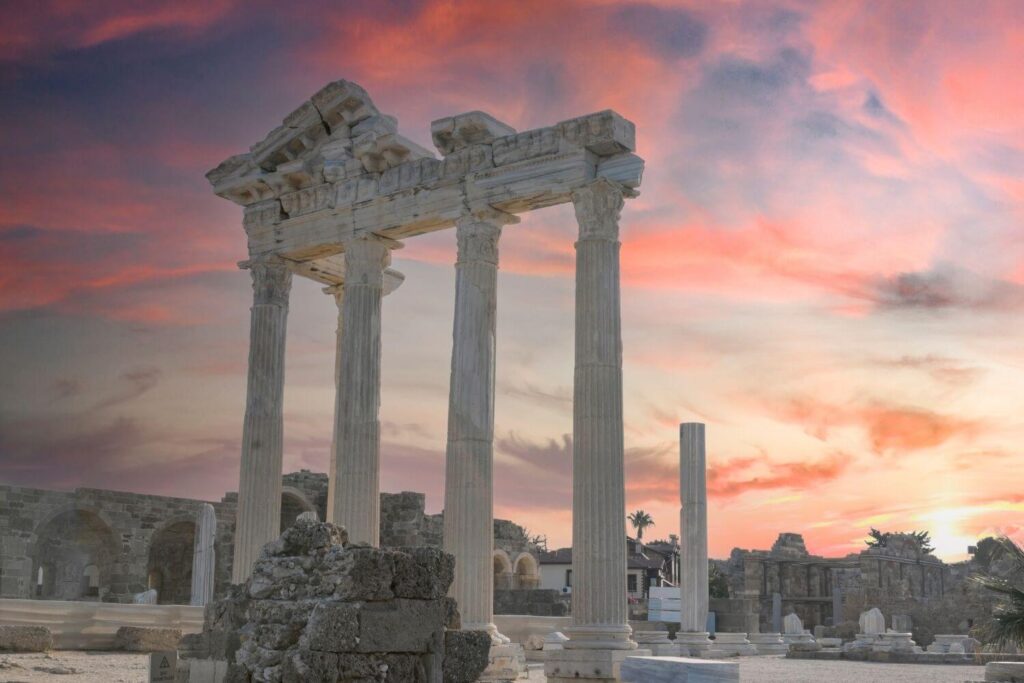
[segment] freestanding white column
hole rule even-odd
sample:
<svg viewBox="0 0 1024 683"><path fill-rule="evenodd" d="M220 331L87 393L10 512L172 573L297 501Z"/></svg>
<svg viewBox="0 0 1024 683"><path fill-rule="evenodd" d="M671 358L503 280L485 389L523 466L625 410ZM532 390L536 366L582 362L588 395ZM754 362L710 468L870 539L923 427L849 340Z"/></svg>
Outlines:
<svg viewBox="0 0 1024 683"><path fill-rule="evenodd" d="M708 649L711 645L706 628L709 605L707 527L705 425L701 423L681 423L680 428L680 564L681 568L680 579L681 625L677 638L682 648L688 648L691 655L697 655Z"/></svg>
<svg viewBox="0 0 1024 683"><path fill-rule="evenodd" d="M337 308L336 345L334 376L335 386L335 400L334 423L330 456L328 490L328 495L326 507L328 518L330 519L335 505L334 501L336 496L338 466L337 461L338 428L341 405L341 356L343 323L344 283L324 288L324 292L334 297Z"/></svg>
<svg viewBox="0 0 1024 683"><path fill-rule="evenodd" d="M380 498L379 494L381 319L384 271L390 260L390 250L399 243L367 233L345 243L345 291L343 303L343 325L340 344L339 403L336 422L335 469L329 477L336 484L330 520L346 527L351 542L379 545Z"/></svg>
<svg viewBox="0 0 1024 683"><path fill-rule="evenodd" d="M637 650L628 621L626 582L626 551L623 417L618 220L623 204L623 188L603 177L572 193L580 233L576 246L576 288L573 475L573 569L572 626L566 629L565 650L546 662L545 671L549 681L588 679L615 679L624 656L651 652L647 650Z"/></svg>
<svg viewBox="0 0 1024 683"><path fill-rule="evenodd" d="M463 630L488 630L495 640L501 641L493 621L493 455L495 375L496 296L499 240L503 225L518 220L507 214L491 212L484 215L467 215L457 222L457 254L455 303L446 460L444 519L444 548L456 558L455 577L449 592L458 602Z"/></svg>
<svg viewBox="0 0 1024 683"><path fill-rule="evenodd" d="M234 548L232 583L242 583L247 579L263 545L279 535L283 444L283 396L286 326L289 296L292 278L291 272L281 259L271 258L250 262L249 267L253 280L254 300L251 312L250 346L246 413L243 428L241 466Z"/></svg>
<svg viewBox="0 0 1024 683"><path fill-rule="evenodd" d="M213 506L208 503L204 503L198 516L195 535L190 604L194 606L204 606L213 598L215 583L215 555L216 515Z"/></svg>

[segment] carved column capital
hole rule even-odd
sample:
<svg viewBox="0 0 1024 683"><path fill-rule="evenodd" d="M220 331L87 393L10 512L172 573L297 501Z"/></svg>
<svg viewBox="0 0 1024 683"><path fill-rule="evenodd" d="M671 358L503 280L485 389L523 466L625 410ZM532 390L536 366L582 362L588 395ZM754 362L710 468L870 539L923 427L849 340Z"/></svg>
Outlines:
<svg viewBox="0 0 1024 683"><path fill-rule="evenodd" d="M390 250L402 247L400 242L395 241L372 234L364 234L348 240L344 242L345 272L345 286L372 285L383 286L383 272L391 262Z"/></svg>
<svg viewBox="0 0 1024 683"><path fill-rule="evenodd" d="M333 285L323 288L324 293L334 297L336 303L339 309L341 309L343 305L344 295L344 283L338 283L340 284Z"/></svg>
<svg viewBox="0 0 1024 683"><path fill-rule="evenodd" d="M288 307L290 289L292 282L292 272L281 258L274 257L250 261L246 266L250 271L253 283L254 305L274 305Z"/></svg>
<svg viewBox="0 0 1024 683"><path fill-rule="evenodd" d="M618 220L624 204L624 192L622 186L605 178L600 178L573 191L572 198L579 227L580 239L592 238L617 240L619 232Z"/></svg>
<svg viewBox="0 0 1024 683"><path fill-rule="evenodd" d="M486 209L469 213L456 220L456 231L458 247L457 264L474 261L480 261L494 265L498 264L498 244L503 225L519 223L517 216L492 209Z"/></svg>

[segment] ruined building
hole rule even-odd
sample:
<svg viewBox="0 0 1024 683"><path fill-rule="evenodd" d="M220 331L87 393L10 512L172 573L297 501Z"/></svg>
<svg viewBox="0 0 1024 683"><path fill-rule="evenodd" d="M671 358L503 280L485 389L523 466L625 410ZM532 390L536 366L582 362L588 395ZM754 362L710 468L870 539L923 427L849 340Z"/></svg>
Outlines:
<svg viewBox="0 0 1024 683"><path fill-rule="evenodd" d="M155 588L159 604L189 604L197 517L206 501L87 488L59 491L0 485L0 597L119 602L132 602L135 595ZM425 496L421 492L381 493L381 544L387 546L441 546L444 516L425 514ZM534 588L539 582L538 548L527 537L523 528L507 520L495 520L495 586L508 589ZM299 514L311 510L324 519L327 497L327 475L304 470L283 476L281 530L291 525ZM217 520L215 546L215 590L219 595L230 581L238 494L231 492L213 504Z"/></svg>

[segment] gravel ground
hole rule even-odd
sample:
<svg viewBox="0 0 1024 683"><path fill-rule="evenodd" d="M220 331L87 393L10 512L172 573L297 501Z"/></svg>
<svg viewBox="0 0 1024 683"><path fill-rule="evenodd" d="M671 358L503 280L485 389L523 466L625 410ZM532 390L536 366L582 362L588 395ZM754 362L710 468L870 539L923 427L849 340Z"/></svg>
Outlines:
<svg viewBox="0 0 1024 683"><path fill-rule="evenodd" d="M781 657L740 658L740 677L746 683L960 683L984 680L984 667L965 666L903 665L834 661L788 660ZM102 652L59 651L46 654L10 654L0 656L0 683L50 681L66 681L70 683L136 683L148 680L148 656ZM542 664L530 664L530 683L541 683L545 681Z"/></svg>
<svg viewBox="0 0 1024 683"><path fill-rule="evenodd" d="M887 664L838 661L789 660L782 657L766 656L740 658L740 680L744 683L960 683L984 680L984 666ZM543 674L543 665L530 664L530 683L542 683L546 680Z"/></svg>

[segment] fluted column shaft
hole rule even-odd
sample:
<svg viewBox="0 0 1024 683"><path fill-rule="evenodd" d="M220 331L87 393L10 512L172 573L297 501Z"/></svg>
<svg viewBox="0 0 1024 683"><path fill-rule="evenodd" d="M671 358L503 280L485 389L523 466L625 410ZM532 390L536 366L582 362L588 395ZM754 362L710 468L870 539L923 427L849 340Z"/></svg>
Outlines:
<svg viewBox="0 0 1024 683"><path fill-rule="evenodd" d="M680 523L681 538L680 549L681 568L680 587L681 609L681 632L705 632L709 605L706 470L705 425L701 423L682 423L680 427Z"/></svg>
<svg viewBox="0 0 1024 683"><path fill-rule="evenodd" d="M489 212L485 215L465 216L457 222L458 247L446 462L444 521L444 548L456 558L455 575L449 594L457 600L464 630L486 630L499 639L493 621L493 457L495 370L496 296L499 240L502 226L514 219L510 215Z"/></svg>
<svg viewBox="0 0 1024 683"><path fill-rule="evenodd" d="M330 517L334 523L346 526L351 542L379 545L380 498L379 493L380 448L381 314L384 270L390 261L389 249L393 242L370 234L349 240L345 245L345 293L343 303L343 321L339 353L340 361L338 404L336 424L335 471L330 472L336 488Z"/></svg>
<svg viewBox="0 0 1024 683"><path fill-rule="evenodd" d="M194 543L190 605L197 606L204 606L212 599L215 585L215 557L216 515L213 506L204 502L197 519Z"/></svg>
<svg viewBox="0 0 1024 683"><path fill-rule="evenodd" d="M288 303L292 274L281 260L272 259L251 263L250 270L253 279L254 301L251 311L250 345L246 411L243 429L239 492L234 547L232 583L241 583L247 579L263 545L277 537L279 533L283 444L283 394L286 330Z"/></svg>
<svg viewBox="0 0 1024 683"><path fill-rule="evenodd" d="M344 284L339 284L324 289L324 292L333 296L337 307L336 348L334 373L335 393L335 404L333 430L328 475L328 495L326 508L328 519L330 519L335 505L334 501L337 494L338 475L338 425L341 406L341 357L343 324Z"/></svg>
<svg viewBox="0 0 1024 683"><path fill-rule="evenodd" d="M630 649L637 647L631 639L627 608L623 417L618 220L623 204L623 190L611 181L600 179L572 193L579 230L576 246L576 283L573 480L573 568L572 623L565 648Z"/></svg>

